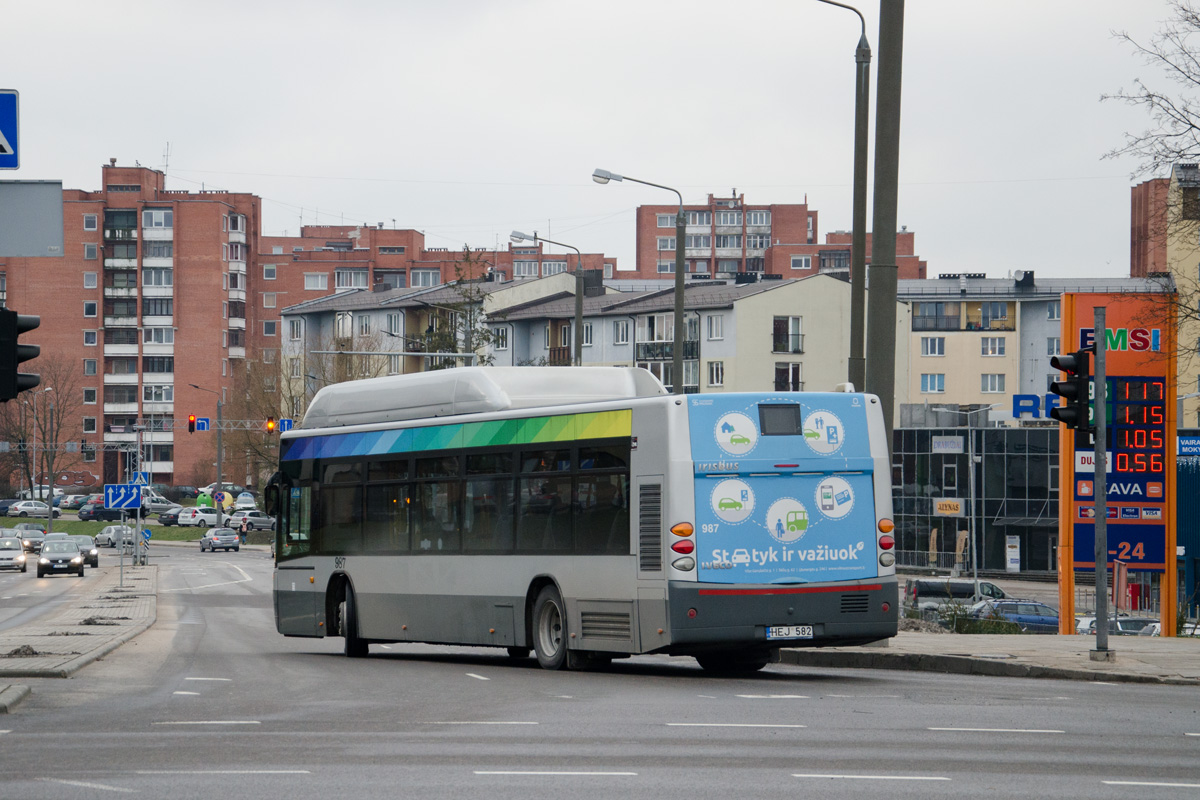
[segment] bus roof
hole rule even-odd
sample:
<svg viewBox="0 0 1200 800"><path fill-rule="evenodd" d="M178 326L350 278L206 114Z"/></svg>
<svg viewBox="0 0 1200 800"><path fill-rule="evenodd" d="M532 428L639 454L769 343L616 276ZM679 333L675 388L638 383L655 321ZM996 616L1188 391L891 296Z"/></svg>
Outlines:
<svg viewBox="0 0 1200 800"><path fill-rule="evenodd" d="M477 413L667 395L665 388L649 371L638 368L612 367L462 367L450 369L345 382L324 387L315 396L298 428L312 429L410 420Z"/></svg>

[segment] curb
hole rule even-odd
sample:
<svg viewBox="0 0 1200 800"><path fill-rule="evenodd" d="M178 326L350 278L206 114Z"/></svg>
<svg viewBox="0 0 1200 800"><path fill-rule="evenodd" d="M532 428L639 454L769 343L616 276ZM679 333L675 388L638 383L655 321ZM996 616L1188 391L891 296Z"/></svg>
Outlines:
<svg viewBox="0 0 1200 800"><path fill-rule="evenodd" d="M22 670L18 668L4 669L3 678L65 678L70 677L84 667L104 657L153 626L157 618L157 603L154 612L139 626L131 628L116 638L90 652L81 654L76 658L59 667Z"/></svg>
<svg viewBox="0 0 1200 800"><path fill-rule="evenodd" d="M8 714L27 697L31 692L30 687L23 685L10 685L0 688L0 714Z"/></svg>
<svg viewBox="0 0 1200 800"><path fill-rule="evenodd" d="M814 667L905 670L1000 677L1020 677L1158 684L1163 685L1200 685L1200 680L1121 672L1041 666L997 660L962 656L906 653L876 653L804 651L793 650L780 650L780 663Z"/></svg>

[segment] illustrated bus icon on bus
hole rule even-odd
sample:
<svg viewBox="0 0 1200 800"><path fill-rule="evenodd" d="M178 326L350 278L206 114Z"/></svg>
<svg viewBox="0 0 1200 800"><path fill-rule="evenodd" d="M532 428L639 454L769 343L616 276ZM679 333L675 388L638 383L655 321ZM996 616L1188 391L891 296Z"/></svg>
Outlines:
<svg viewBox="0 0 1200 800"><path fill-rule="evenodd" d="M806 509L799 509L801 510L788 511L786 515L786 529L788 533L803 533L807 529L809 521Z"/></svg>

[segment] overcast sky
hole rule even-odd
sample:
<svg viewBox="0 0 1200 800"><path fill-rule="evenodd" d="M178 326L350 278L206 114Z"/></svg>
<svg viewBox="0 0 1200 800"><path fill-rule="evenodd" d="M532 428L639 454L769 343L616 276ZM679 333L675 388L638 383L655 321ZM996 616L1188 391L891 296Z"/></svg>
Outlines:
<svg viewBox="0 0 1200 800"><path fill-rule="evenodd" d="M532 231L633 265L636 206L672 202L672 194L630 183L597 185L589 177L596 167L676 187L690 203L737 189L749 203L808 203L819 212L821 232L850 229L855 49L861 28L853 13L812 0L717 2L524 0L358 1L66 2L6 3L0 41L5 66L0 86L20 91L22 168L0 179L61 179L67 188L100 189L100 167L111 158L161 169L170 143L167 186L172 189L223 188L264 197L264 232L296 234L300 224L378 223L422 230L431 247L504 247L512 229ZM930 273L972 271L1000 277L1017 268L1052 277L1128 275L1131 162L1100 160L1129 131L1147 127L1142 112L1098 99L1142 75L1167 88L1112 32L1123 29L1145 42L1167 15L1166 0L909 0L906 7L898 222L916 233L917 253L928 261ZM878 1L860 0L872 49L872 133L878 57Z"/></svg>

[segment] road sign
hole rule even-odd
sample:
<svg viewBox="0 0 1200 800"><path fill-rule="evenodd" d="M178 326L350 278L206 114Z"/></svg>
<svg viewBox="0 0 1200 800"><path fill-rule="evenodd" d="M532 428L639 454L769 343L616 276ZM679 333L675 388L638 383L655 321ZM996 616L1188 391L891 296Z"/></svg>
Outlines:
<svg viewBox="0 0 1200 800"><path fill-rule="evenodd" d="M17 90L0 89L0 169L17 169L19 165L19 153L18 149L19 131L18 116L19 96Z"/></svg>
<svg viewBox="0 0 1200 800"><path fill-rule="evenodd" d="M147 528L143 530L143 537L144 541L148 543L151 538L151 529Z"/></svg>
<svg viewBox="0 0 1200 800"><path fill-rule="evenodd" d="M104 504L106 508L129 509L136 509L141 507L141 494L140 487L132 484L106 484L104 490Z"/></svg>
<svg viewBox="0 0 1200 800"><path fill-rule="evenodd" d="M196 420L196 431L210 431L210 418L206 418L198 417Z"/></svg>
<svg viewBox="0 0 1200 800"><path fill-rule="evenodd" d="M285 418L279 420L277 430L281 432L292 430L294 426L294 420L292 419Z"/></svg>
<svg viewBox="0 0 1200 800"><path fill-rule="evenodd" d="M130 483L130 484L138 486L148 486L152 480L149 472L138 472Z"/></svg>

